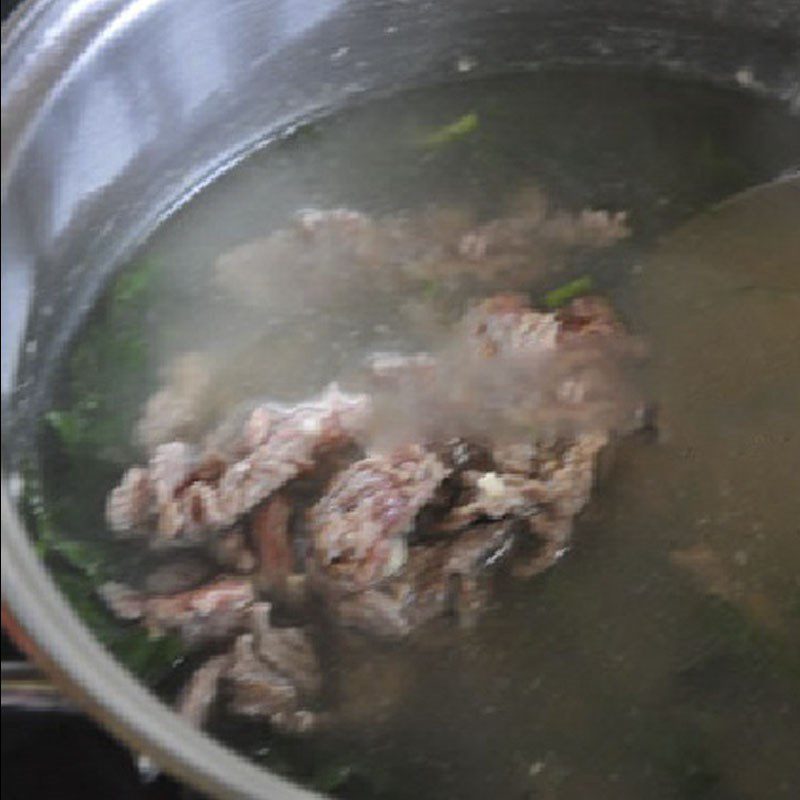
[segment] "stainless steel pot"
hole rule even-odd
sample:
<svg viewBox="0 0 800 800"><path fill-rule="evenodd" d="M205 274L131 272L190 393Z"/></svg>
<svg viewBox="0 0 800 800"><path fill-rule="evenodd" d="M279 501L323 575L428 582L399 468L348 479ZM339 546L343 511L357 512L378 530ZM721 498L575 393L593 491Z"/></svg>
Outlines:
<svg viewBox="0 0 800 800"><path fill-rule="evenodd" d="M352 102L422 84L562 65L606 65L668 72L769 95L800 108L800 5L794 0L534 0L422 2L391 0L41 0L23 5L2 30L2 392L3 413L2 562L4 620L64 689L116 734L164 768L213 796L291 798L308 794L259 769L179 721L104 652L65 603L35 555L14 506L17 466L33 446L33 432L57 357L109 274L171 210L253 147L300 120Z"/></svg>

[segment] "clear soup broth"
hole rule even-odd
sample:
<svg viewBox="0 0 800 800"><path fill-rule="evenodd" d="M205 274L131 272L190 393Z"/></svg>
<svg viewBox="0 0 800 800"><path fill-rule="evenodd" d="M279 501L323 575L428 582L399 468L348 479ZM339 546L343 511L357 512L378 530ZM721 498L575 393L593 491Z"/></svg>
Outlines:
<svg viewBox="0 0 800 800"><path fill-rule="evenodd" d="M427 89L364 104L310 124L250 155L165 222L115 280L67 352L42 429L40 475L29 482L41 549L66 593L110 650L169 701L203 655L118 621L97 601L96 586L107 579L138 584L168 557L110 534L103 516L106 494L164 423L158 416L142 422L148 398L166 382L183 380L193 413L170 420L179 436L196 442L256 397L290 403L315 394L332 380L348 381L369 353L435 351L445 332L472 302L500 291L524 292L538 306L562 286L584 286L609 299L631 331L648 343L649 354L638 380L657 410L657 434L625 436L577 522L570 550L550 570L529 580L500 579L481 619L467 629L436 619L399 642L382 642L344 630L326 634L323 657L325 697L340 712L337 723L302 737L216 710L209 716L209 732L258 762L321 791L352 798L794 798L800 791L800 534L796 485L800 458L800 185L791 179L690 220L730 196L800 165L800 121L780 107L741 93L647 77L576 72L535 74ZM568 222L587 209L624 213L628 234L596 246L573 245L567 234L526 251L520 268L481 275L430 266L426 253L437 241L531 209L539 203ZM332 246L311 252L279 236L300 209L352 209L399 230L389 256L361 272Z"/></svg>

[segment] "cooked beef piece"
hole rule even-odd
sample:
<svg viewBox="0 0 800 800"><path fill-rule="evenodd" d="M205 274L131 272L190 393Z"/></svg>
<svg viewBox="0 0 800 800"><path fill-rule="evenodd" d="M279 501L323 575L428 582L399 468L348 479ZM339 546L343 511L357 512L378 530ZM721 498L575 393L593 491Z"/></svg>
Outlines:
<svg viewBox="0 0 800 800"><path fill-rule="evenodd" d="M451 509L439 526L444 530L459 530L482 518L496 520L511 516L525 517L532 514L551 497L548 486L540 480L515 473L506 473L465 471L461 477L466 497L465 501Z"/></svg>
<svg viewBox="0 0 800 800"><path fill-rule="evenodd" d="M483 302L468 312L460 323L460 333L472 358L482 358L490 375L506 389L505 420L545 432L568 435L591 430L626 429L636 424L641 405L631 383L629 367L643 355L642 343L627 332L606 301L596 297L579 297L557 312L544 313L530 309L525 299L516 295L499 295ZM493 398L481 397L484 405ZM506 439L516 441L517 435Z"/></svg>
<svg viewBox="0 0 800 800"><path fill-rule="evenodd" d="M370 381L375 387L392 389L398 386L403 385L433 377L440 364L436 357L428 353L422 352L409 355L389 352L373 354L367 361L367 370Z"/></svg>
<svg viewBox="0 0 800 800"><path fill-rule="evenodd" d="M195 539L198 535L219 529L231 524L235 521L229 517L221 503L220 493L215 485L201 480L196 480L187 485L169 502L160 507L156 543L163 543L178 539Z"/></svg>
<svg viewBox="0 0 800 800"><path fill-rule="evenodd" d="M247 716L270 717L279 712L290 712L296 710L299 702L299 694L297 688L289 678L273 669L259 658L255 649L253 633L240 635L236 641L233 654L234 660L225 677L231 682L233 691L231 706L233 711Z"/></svg>
<svg viewBox="0 0 800 800"><path fill-rule="evenodd" d="M396 450L388 456L376 455L360 460L334 478L329 490L308 514L308 526L313 542L313 561L326 580L348 590L365 588L395 573L404 566L406 559L406 538L421 508L429 502L448 472L436 455L419 446L410 446Z"/></svg>
<svg viewBox="0 0 800 800"><path fill-rule="evenodd" d="M259 568L258 573L260 586L273 597L285 597L289 576L295 572L295 556L289 533L289 523L292 509L286 497L278 494L268 500L254 511L251 516L251 534L258 552Z"/></svg>
<svg viewBox="0 0 800 800"><path fill-rule="evenodd" d="M197 462L186 445L176 442L158 447L149 468L133 468L126 473L120 485L110 493L107 505L107 518L113 530L122 531L150 526L149 533L156 542L168 542L228 527L286 483L314 466L316 458L327 449L351 442L364 427L370 408L369 398L363 395L347 395L332 384L319 399L291 407L260 407L255 410L246 424L242 439L255 447L242 458L226 466L212 453Z"/></svg>
<svg viewBox="0 0 800 800"><path fill-rule="evenodd" d="M239 574L251 574L258 565L258 560L249 543L247 537L239 524L231 528L220 532L211 538L208 545L209 554L215 563L224 571Z"/></svg>
<svg viewBox="0 0 800 800"><path fill-rule="evenodd" d="M117 583L106 583L100 590L101 595L113 613L123 619L131 620L140 619L152 633L156 635L172 632L179 634L188 647L199 647L209 643L223 641L246 629L249 623L251 606L254 600L253 588L249 579L230 577L224 577L196 589L171 595L151 595L137 592Z"/></svg>
<svg viewBox="0 0 800 800"><path fill-rule="evenodd" d="M317 458L327 449L343 445L357 438L363 429L370 410L370 399L364 395L348 395L332 385L318 401L301 404L288 409L274 409L274 419L263 434L264 440L247 456L230 467L222 477L219 486L220 504L231 521L249 511L289 481L313 467ZM253 414L262 413L258 408Z"/></svg>
<svg viewBox="0 0 800 800"><path fill-rule="evenodd" d="M252 620L253 632L241 635L235 643L232 663L224 674L232 689L231 709L237 713L248 716L268 718L273 726L285 732L301 733L315 728L321 716L302 707L306 703L313 703L319 694L321 683L321 671L312 643L305 632L298 628L274 628L269 621L270 608L268 604L256 604L253 609Z"/></svg>
<svg viewBox="0 0 800 800"><path fill-rule="evenodd" d="M466 472L460 475L464 491L461 502L451 509L439 525L442 530L458 530L481 519L515 519L524 521L535 549L529 559L517 558L513 572L520 576L533 576L552 566L568 548L575 516L585 507L591 495L598 455L608 441L608 436L601 433L579 435L569 441L529 448L520 446L512 453L505 447L495 451L495 459L508 465L509 459L519 468L527 465L527 473Z"/></svg>
<svg viewBox="0 0 800 800"><path fill-rule="evenodd" d="M609 435L599 432L577 435L559 458L545 466L551 497L549 503L555 514L562 517L574 517L583 509L590 497L594 479L594 475L597 458L601 451L609 443Z"/></svg>
<svg viewBox="0 0 800 800"><path fill-rule="evenodd" d="M557 516L544 511L526 520L529 534L528 540L529 550L532 545L533 550L527 558L522 555L516 559L512 567L512 573L517 577L529 578L539 574L554 565L565 553L569 547L573 526L573 518L569 516Z"/></svg>
<svg viewBox="0 0 800 800"><path fill-rule="evenodd" d="M459 323L456 335L468 345L468 353L489 358L496 356L534 358L550 352L556 348L559 324L555 314L532 310L525 296L514 294L501 294L483 301L468 311Z"/></svg>
<svg viewBox="0 0 800 800"><path fill-rule="evenodd" d="M137 424L136 440L150 451L162 444L199 433L202 426L208 422L203 402L212 386L214 378L213 363L207 354L199 352L189 352L174 359L165 370L163 386L147 401L143 415Z"/></svg>
<svg viewBox="0 0 800 800"><path fill-rule="evenodd" d="M182 442L175 441L156 446L148 467L156 506L159 507L171 501L175 496L178 490L185 485L196 463L197 456L192 447Z"/></svg>
<svg viewBox="0 0 800 800"><path fill-rule="evenodd" d="M378 586L331 599L333 614L338 623L379 637L398 638L406 635L419 625L445 613L448 607L449 587L443 572L447 549L443 544L411 548L407 562L399 575L382 583Z"/></svg>
<svg viewBox="0 0 800 800"><path fill-rule="evenodd" d="M271 606L267 603L255 603L252 610L252 625L255 652L262 661L281 674L290 678L305 698L313 698L319 693L321 686L321 671L318 658L308 634L300 627L274 627L270 621Z"/></svg>
<svg viewBox="0 0 800 800"><path fill-rule="evenodd" d="M370 369L375 395L371 432L373 445L388 449L410 441L440 444L453 438L493 447L553 437L569 438L580 433L603 430L625 432L641 424L641 402L633 386L632 370L642 352L638 341L627 333L606 302L598 298L579 298L557 312L535 311L523 295L503 294L486 299L468 310L434 355L382 356ZM525 473L518 460L509 471ZM377 381L375 371L390 376ZM389 363L380 369L381 359Z"/></svg>
<svg viewBox="0 0 800 800"><path fill-rule="evenodd" d="M176 704L176 709L179 715L196 728L204 727L212 707L217 697L220 679L233 663L230 653L211 657L193 673L188 682L182 690Z"/></svg>
<svg viewBox="0 0 800 800"><path fill-rule="evenodd" d="M144 591L150 594L164 595L187 591L199 586L210 579L214 573L214 566L202 553L181 552L164 561L154 565L144 578L142 584Z"/></svg>
<svg viewBox="0 0 800 800"><path fill-rule="evenodd" d="M106 501L106 517L111 529L117 532L135 532L148 522L152 511L154 498L153 491L148 469L140 467L132 467L125 472L118 486L111 491Z"/></svg>
<svg viewBox="0 0 800 800"><path fill-rule="evenodd" d="M451 586L451 604L458 621L463 625L472 625L487 602L489 589L487 578L492 571L508 559L514 547L517 525L511 520L474 527L460 535L449 547L444 567L444 573Z"/></svg>
<svg viewBox="0 0 800 800"><path fill-rule="evenodd" d="M528 190L525 209L519 209L517 214L493 220L464 234L459 243L459 252L464 258L474 261L496 260L533 252L541 257L544 253L579 247L601 248L609 246L628 236L627 215L623 212L616 212L584 210L576 214L560 211L548 211L546 197Z"/></svg>
<svg viewBox="0 0 800 800"><path fill-rule="evenodd" d="M107 499L107 518L113 530L147 535L153 544L201 544L218 567L247 577L225 577L191 590L199 575L183 576L178 560L150 576L145 586L161 593L146 593L109 583L100 591L111 609L123 619L140 620L154 633L177 632L192 648L236 639L231 653L211 658L193 675L177 703L180 713L195 725L204 724L220 681L229 688L232 711L267 720L277 730L297 734L317 728L326 716L313 710L321 695L322 675L317 653L306 629L275 624L304 618L321 601L334 623L380 637L401 638L432 619L449 615L467 626L486 604L496 567L509 562L515 575L532 576L552 566L569 546L574 520L589 500L600 454L613 437L645 420L626 371L644 350L602 299L582 296L558 311L538 312L520 295L502 293L471 307L436 354L374 355L368 369L372 396L342 393L334 383L319 399L292 406L269 404L254 407L245 420L232 418L200 453L182 441L156 445L147 468L132 467ZM494 222L468 233L462 218L442 240L429 232L416 250L416 268L428 269L428 259L506 269L526 247L605 245L626 234L624 215L586 212L577 217L548 212L542 200L518 216ZM400 218L376 222L352 211L301 213L294 229L270 236L268 250L334 251L359 265L409 259L415 223ZM256 602L256 587L276 604ZM170 399L166 393L149 411Z"/></svg>
<svg viewBox="0 0 800 800"><path fill-rule="evenodd" d="M558 516L574 516L583 508L590 497L597 455L608 442L608 436L602 433L581 434L557 447L545 444L518 451L522 454L515 465L520 466L526 460L528 465L527 474L465 471L461 477L464 492L462 501L452 509L442 523L444 529L456 529L480 518L497 519L512 515L523 517L533 516L543 509L549 509ZM508 463L509 454L505 448L499 454L495 450L495 457L503 463Z"/></svg>
<svg viewBox="0 0 800 800"><path fill-rule="evenodd" d="M513 546L514 526L509 522L477 526L452 541L417 546L410 548L408 561L401 573L375 587L332 599L333 614L340 624L377 636L389 638L403 637L419 626L434 618L453 612L462 624L470 624L484 604L487 594L486 580L493 569L508 557Z"/></svg>
<svg viewBox="0 0 800 800"><path fill-rule="evenodd" d="M505 215L478 226L472 213L461 208L429 207L414 215L407 212L374 217L356 210L344 208L300 210L290 225L236 246L219 257L214 274L220 287L243 303L260 308L340 307L367 289L372 297L377 292L404 294L411 288L437 281L439 287L459 289L465 285L522 287L547 271L557 270L565 263L567 254L576 250L607 247L629 235L625 214L585 210L574 214L549 207L546 197L537 187L526 187Z"/></svg>

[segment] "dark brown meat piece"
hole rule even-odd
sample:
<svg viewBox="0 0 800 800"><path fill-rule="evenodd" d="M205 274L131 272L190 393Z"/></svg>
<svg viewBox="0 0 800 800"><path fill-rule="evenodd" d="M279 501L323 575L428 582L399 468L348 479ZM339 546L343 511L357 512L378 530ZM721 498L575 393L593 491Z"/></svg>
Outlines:
<svg viewBox="0 0 800 800"><path fill-rule="evenodd" d="M233 692L231 708L234 712L247 716L264 717L269 718L280 712L290 712L296 710L299 702L299 694L297 688L290 679L271 668L260 659L256 653L253 634L248 633L240 636L236 641L233 654L234 662L225 675L232 685Z"/></svg>
<svg viewBox="0 0 800 800"><path fill-rule="evenodd" d="M439 525L442 530L459 530L482 518L496 520L511 516L525 517L535 513L538 508L550 498L551 494L548 486L540 480L515 473L504 473L466 471L460 476L468 499L464 503L453 508Z"/></svg>
<svg viewBox="0 0 800 800"><path fill-rule="evenodd" d="M306 709L303 705L315 702L321 686L321 672L313 646L306 633L298 628L273 628L269 620L270 608L268 604L256 604L253 609L252 623L253 631L237 638L233 653L233 662L227 670L226 677L232 688L231 710L243 715L268 719L274 727L285 732L302 733L317 727L321 715Z"/></svg>
<svg viewBox="0 0 800 800"><path fill-rule="evenodd" d="M410 446L396 451L388 456L373 456L357 462L336 477L325 495L308 513L308 527L313 539L313 560L327 580L348 590L365 588L395 573L404 566L406 559L406 536L413 527L417 514L432 498L437 488L447 475L447 471L437 456L418 446Z"/></svg>
<svg viewBox="0 0 800 800"><path fill-rule="evenodd" d="M529 560L515 564L514 573L520 576L533 576L552 566L568 548L575 516L586 506L591 494L598 455L608 442L608 436L601 433L579 435L568 442L548 446L544 445L509 454L506 447L499 454L521 466L527 462L528 473L465 472L461 477L467 497L450 511L439 526L446 530L457 530L482 519L523 519L533 541L538 546Z"/></svg>
<svg viewBox="0 0 800 800"><path fill-rule="evenodd" d="M193 726L199 728L204 727L211 709L217 697L219 683L221 678L230 667L233 659L229 653L212 657L208 660L195 671L181 692L176 705L176 710L179 715Z"/></svg>
<svg viewBox="0 0 800 800"><path fill-rule="evenodd" d="M304 698L313 699L320 691L322 679L320 666L315 650L307 633L299 627L273 627L270 621L270 605L266 603L256 603L252 610L252 625L255 651L260 660L281 674L291 679Z"/></svg>
<svg viewBox="0 0 800 800"><path fill-rule="evenodd" d="M214 565L200 554L179 552L167 561L157 564L147 574L142 583L143 588L147 593L161 595L174 594L187 591L195 588L210 580L215 573Z"/></svg>
<svg viewBox="0 0 800 800"><path fill-rule="evenodd" d="M445 613L448 607L449 588L443 572L444 563L447 556L446 547L441 545L425 547L415 547L410 550L408 561L400 575L373 588L331 599L334 616L339 624L373 635L386 638L398 638L406 636L417 626Z"/></svg>
<svg viewBox="0 0 800 800"><path fill-rule="evenodd" d="M249 579L229 577L224 577L196 589L172 595L152 595L136 592L120 584L110 583L103 586L99 591L112 612L124 620L142 620L146 627L155 635L171 632L179 634L188 647L199 647L210 643L224 641L247 628L250 620L250 611L254 598L253 588Z"/></svg>
<svg viewBox="0 0 800 800"><path fill-rule="evenodd" d="M373 588L333 599L333 613L339 623L375 636L387 638L401 638L428 621L452 612L462 624L471 624L487 598L487 580L493 570L507 559L513 547L514 529L512 524L505 522L475 527L454 541L411 547L406 565L401 574Z"/></svg>

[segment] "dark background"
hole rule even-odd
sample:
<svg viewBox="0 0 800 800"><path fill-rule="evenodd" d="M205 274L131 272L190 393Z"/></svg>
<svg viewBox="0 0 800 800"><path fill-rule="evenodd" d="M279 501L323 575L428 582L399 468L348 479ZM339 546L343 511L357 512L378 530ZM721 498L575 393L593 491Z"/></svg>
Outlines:
<svg viewBox="0 0 800 800"><path fill-rule="evenodd" d="M198 796L165 776L147 780L140 775L133 755L80 712L29 710L7 705L5 692L2 710L2 790L5 800L93 800L98 797L107 800L199 800ZM2 638L2 662L21 661L23 657L4 634Z"/></svg>

